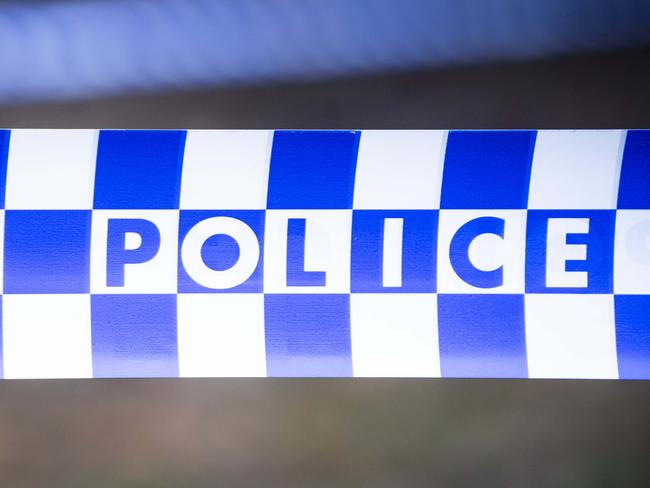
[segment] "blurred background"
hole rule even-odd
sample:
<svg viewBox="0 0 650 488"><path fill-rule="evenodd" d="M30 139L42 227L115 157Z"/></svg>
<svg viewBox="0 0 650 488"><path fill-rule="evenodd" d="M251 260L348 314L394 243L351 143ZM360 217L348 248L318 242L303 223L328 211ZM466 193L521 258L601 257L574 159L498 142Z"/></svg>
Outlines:
<svg viewBox="0 0 650 488"><path fill-rule="evenodd" d="M0 127L107 128L650 128L650 0L347 0L215 0L0 1ZM64 380L0 382L0 485L5 486L432 486L649 486L650 478L650 382L595 381L405 380Z"/></svg>

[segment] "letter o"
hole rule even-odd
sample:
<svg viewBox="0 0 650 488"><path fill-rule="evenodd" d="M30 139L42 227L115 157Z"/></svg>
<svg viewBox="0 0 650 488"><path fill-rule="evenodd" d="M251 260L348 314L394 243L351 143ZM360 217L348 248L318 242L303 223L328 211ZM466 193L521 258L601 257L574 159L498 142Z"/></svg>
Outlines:
<svg viewBox="0 0 650 488"><path fill-rule="evenodd" d="M202 286L213 289L229 289L244 283L256 269L259 259L260 252L258 239L253 230L245 223L235 218L219 216L201 221L191 228L183 240L181 251L181 257L184 268L190 277L197 283ZM236 263L226 270L213 270L206 265L201 257L201 250L206 240L211 237L220 234L224 234L233 238L239 246L239 257Z"/></svg>

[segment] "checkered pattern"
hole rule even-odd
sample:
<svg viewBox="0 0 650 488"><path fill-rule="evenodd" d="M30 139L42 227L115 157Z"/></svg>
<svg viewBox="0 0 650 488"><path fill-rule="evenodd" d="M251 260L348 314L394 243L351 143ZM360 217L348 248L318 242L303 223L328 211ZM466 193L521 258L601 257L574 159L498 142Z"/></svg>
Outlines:
<svg viewBox="0 0 650 488"><path fill-rule="evenodd" d="M650 131L166 131L12 130L0 132L0 185L2 249L2 375L6 378L230 376L360 376L574 378L650 378Z"/></svg>

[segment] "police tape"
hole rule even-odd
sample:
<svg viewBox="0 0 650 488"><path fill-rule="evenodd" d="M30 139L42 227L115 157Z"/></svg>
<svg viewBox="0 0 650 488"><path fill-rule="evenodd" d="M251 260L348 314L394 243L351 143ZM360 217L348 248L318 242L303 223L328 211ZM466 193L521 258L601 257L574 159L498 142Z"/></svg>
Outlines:
<svg viewBox="0 0 650 488"><path fill-rule="evenodd" d="M2 234L2 376L6 378L250 376L588 378L650 379L650 130L513 131L240 131L0 130L0 230Z"/></svg>

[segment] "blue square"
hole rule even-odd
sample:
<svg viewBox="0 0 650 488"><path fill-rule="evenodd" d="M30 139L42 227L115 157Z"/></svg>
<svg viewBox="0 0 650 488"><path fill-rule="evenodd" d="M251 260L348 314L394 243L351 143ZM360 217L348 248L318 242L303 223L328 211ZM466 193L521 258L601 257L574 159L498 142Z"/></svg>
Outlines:
<svg viewBox="0 0 650 488"><path fill-rule="evenodd" d="M650 295L616 295L615 300L616 336L619 377L621 379L650 379Z"/></svg>
<svg viewBox="0 0 650 488"><path fill-rule="evenodd" d="M399 293L428 292L435 292L436 278L435 272L438 216L438 210L353 210L351 261L351 291L360 293L381 292ZM384 237L384 227L386 218L403 219L401 261L402 287L383 287Z"/></svg>
<svg viewBox="0 0 650 488"><path fill-rule="evenodd" d="M186 133L181 131L131 130L102 130L99 135L94 194L94 209L179 209L180 185Z"/></svg>
<svg viewBox="0 0 650 488"><path fill-rule="evenodd" d="M618 209L650 209L650 130L628 130L622 161L618 198Z"/></svg>
<svg viewBox="0 0 650 488"><path fill-rule="evenodd" d="M177 328L176 295L92 295L91 300L91 321L93 372L93 377L178 377Z"/></svg>
<svg viewBox="0 0 650 488"><path fill-rule="evenodd" d="M536 137L536 131L450 131L447 139L441 194L441 209L523 209L527 207L532 160Z"/></svg>
<svg viewBox="0 0 650 488"><path fill-rule="evenodd" d="M8 155L10 136L10 130L0 130L0 208L5 208L6 180L6 175L7 169Z"/></svg>
<svg viewBox="0 0 650 488"><path fill-rule="evenodd" d="M350 302L349 295L335 294L323 294L301 295L277 294L279 295L265 295L265 333L268 376L285 377L299 376L306 377L352 377L351 341L350 330Z"/></svg>
<svg viewBox="0 0 650 488"><path fill-rule="evenodd" d="M89 293L89 285L91 211L79 210L6 210L5 215L4 282L4 292L24 294L51 293Z"/></svg>
<svg viewBox="0 0 650 488"><path fill-rule="evenodd" d="M438 295L438 323L441 371L442 377L455 377L524 378L528 377L525 336L524 295L471 295Z"/></svg>
<svg viewBox="0 0 650 488"><path fill-rule="evenodd" d="M611 293L613 289L613 274L615 222L616 210L528 210L527 215L526 258L526 293ZM566 260L566 272L578 271L587 272L588 287L547 287L546 275L548 244L547 240L548 228L548 221L552 218L589 218L589 232L585 234L566 234L566 245L578 244L586 246L586 260Z"/></svg>
<svg viewBox="0 0 650 488"><path fill-rule="evenodd" d="M348 209L352 208L357 156L360 135L359 131L275 131L272 149L268 190L267 209Z"/></svg>
<svg viewBox="0 0 650 488"><path fill-rule="evenodd" d="M201 210L181 210L179 228L178 289L179 293L251 293L263 291L263 252L265 211L261 210L221 211ZM260 250L258 263L256 269L245 282L232 288L224 289L214 289L203 286L195 282L186 271L181 258L181 251L183 242L190 229L203 220L217 216L233 218L245 223L256 235ZM207 239L201 250L201 257L207 267L220 271L231 268L240 257L240 250L236 241L231 237L223 234L219 234Z"/></svg>

